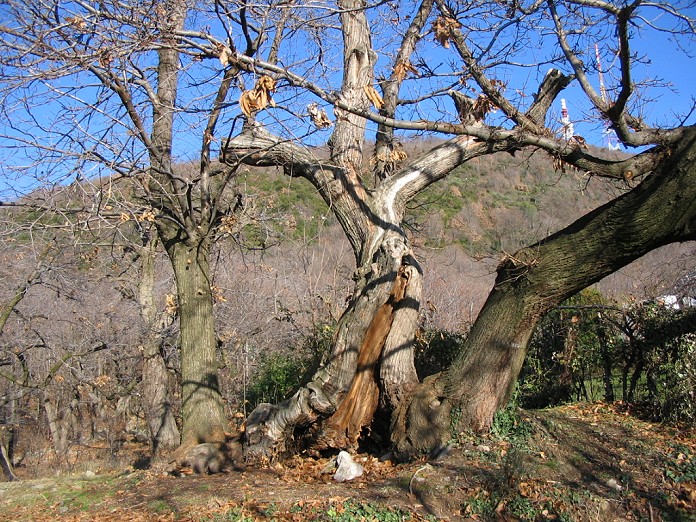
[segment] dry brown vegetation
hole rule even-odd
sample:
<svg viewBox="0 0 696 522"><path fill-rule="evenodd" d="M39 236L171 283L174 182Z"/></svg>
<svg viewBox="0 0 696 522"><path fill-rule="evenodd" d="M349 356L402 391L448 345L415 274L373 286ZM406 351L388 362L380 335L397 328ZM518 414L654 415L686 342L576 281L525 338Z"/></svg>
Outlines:
<svg viewBox="0 0 696 522"><path fill-rule="evenodd" d="M179 477L155 469L137 470L138 457L148 449L130 441L113 454L103 444L71 452L72 466L44 467L44 473L60 471L60 475L1 484L0 520L206 521L301 520L351 521L356 520L563 520L572 521L643 520L690 521L696 507L696 443L693 432L647 423L632 416L623 406L598 403L574 405L536 412L521 412L504 436L474 437L463 433L454 438L449 452L435 461L420 460L400 465L365 453L357 456L367 473L351 483L337 484L326 471L329 458L298 457L259 469L231 470L213 476L195 476L185 469Z"/></svg>
<svg viewBox="0 0 696 522"><path fill-rule="evenodd" d="M150 463L140 395L142 355L139 347L146 332L137 307L138 257L128 243L129 223L122 223L118 230L63 230L58 222L19 208L4 225L0 286L0 302L8 302L14 291L41 260L41 277L27 291L0 337L2 421L16 425L13 461L24 485L3 486L2 517L124 520L237 520L229 512L253 518L302 519L322 516L348 499L400 507L415 516L528 519L511 513L511 498L535 509L536 518L579 520L629 519L676 520L694 507L693 476L681 483L666 477L666 465L647 465L651 462L693 462L694 447L691 435L648 425L603 406L529 413L533 433L519 462L510 462L510 441L458 440L457 449L439 463L383 464L366 455L368 475L351 486L338 486L319 473L326 460L298 460L255 471L235 472L216 477L179 479L140 469ZM275 213L277 222L260 233L251 228L219 245L213 264L222 387L232 428L255 404L244 403L259 369L269 356L318 362L307 339L329 334L349 295L353 260L341 232L304 182L247 173L257 205ZM595 180L580 172L555 173L541 155L512 157L505 153L485 162L476 160L414 202L409 219L413 241L425 268L424 298L420 316L425 327L466 333L490 290L499 256L557 230L626 187ZM682 274L694 269L693 244L662 248L598 284L600 291L619 302L661 294ZM163 352L172 377L172 396L178 409L177 323L164 332ZM158 259L156 293L160 308L166 307L173 277L164 259ZM98 473L96 480L79 478L86 470ZM515 476L502 480L513 464ZM57 473L73 478L44 479ZM606 486L614 478L622 489Z"/></svg>

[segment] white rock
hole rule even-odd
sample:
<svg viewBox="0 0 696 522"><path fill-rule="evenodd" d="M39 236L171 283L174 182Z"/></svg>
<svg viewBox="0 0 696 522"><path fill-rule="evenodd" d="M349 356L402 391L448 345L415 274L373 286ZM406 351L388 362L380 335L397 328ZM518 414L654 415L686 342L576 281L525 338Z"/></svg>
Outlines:
<svg viewBox="0 0 696 522"><path fill-rule="evenodd" d="M341 482L352 480L362 475L365 469L360 464L355 462L349 453L345 451L341 451L336 460L338 468L333 477L334 480Z"/></svg>
<svg viewBox="0 0 696 522"><path fill-rule="evenodd" d="M617 491L621 491L622 490L622 486L613 478L610 479L605 483L611 488Z"/></svg>

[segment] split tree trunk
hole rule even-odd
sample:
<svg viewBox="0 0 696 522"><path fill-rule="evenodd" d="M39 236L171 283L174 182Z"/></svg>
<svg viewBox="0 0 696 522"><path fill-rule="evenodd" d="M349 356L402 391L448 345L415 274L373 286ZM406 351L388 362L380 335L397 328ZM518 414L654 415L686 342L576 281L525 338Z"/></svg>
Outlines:
<svg viewBox="0 0 696 522"><path fill-rule="evenodd" d="M310 383L291 398L278 405L262 405L249 416L246 425L245 456L250 459L270 456L286 449L286 443L294 437L296 429L318 424L336 411L354 379L361 348L381 354L379 364L368 372L380 386L380 416L386 417L408 399L418 383L413 360L413 341L417 322L421 291L421 274L400 224L407 201L425 187L443 177L468 159L495 150L495 145L477 142L469 137L456 137L435 148L423 157L384 182L373 192L355 190L358 181L353 170L321 162L307 150L275 137L256 123L248 123L241 134L225 143L225 162L241 161L259 167L282 165L288 175L305 177L315 186L336 215L352 245L358 266L354 276L356 283L352 299L339 323L333 351L325 366L319 370ZM386 340L375 343L366 341L366 335L378 312L387 302L397 274L401 269L409 276L404 297L393 309ZM322 448L332 439L339 447L355 444L357 427L367 423L365 415L361 421L341 422L343 428L349 425L354 428L335 437L321 425L310 430ZM355 411L371 411L373 405L355 404L350 407ZM355 391L352 396L361 400L372 395ZM361 384L373 381L362 377Z"/></svg>
<svg viewBox="0 0 696 522"><path fill-rule="evenodd" d="M418 313L418 303L414 303L408 289L412 278L420 283L419 277L411 276L414 268L408 264L410 257L402 238L389 232L388 239L383 240L372 258L375 262L356 271L362 275L357 283L353 298L340 320L332 353L325 365L314 375L313 380L286 401L277 405L262 404L248 417L245 438L245 456L249 459L269 457L285 450L296 429L315 424L304 443L310 445L313 450L331 449L346 449L354 447L363 429L370 425L382 391L379 369L386 352L393 356L395 339L412 338L415 332L415 322L397 319L406 303ZM391 358L387 384L392 397L399 396L395 389L415 388L417 381L411 358ZM398 334L394 333L397 324L401 330ZM382 350L389 345L389 351Z"/></svg>

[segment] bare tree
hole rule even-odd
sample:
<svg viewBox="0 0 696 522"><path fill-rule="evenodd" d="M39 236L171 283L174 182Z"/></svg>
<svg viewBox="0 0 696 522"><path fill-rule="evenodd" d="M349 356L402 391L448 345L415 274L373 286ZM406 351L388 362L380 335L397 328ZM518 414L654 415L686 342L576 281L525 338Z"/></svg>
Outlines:
<svg viewBox="0 0 696 522"><path fill-rule="evenodd" d="M103 165L112 173L137 180L143 216L153 219L174 268L178 289L181 336L185 442L219 441L225 432L216 371L208 254L214 233L235 208L223 197L238 164L282 168L287 175L308 179L337 217L352 247L356 264L354 293L341 319L330 359L307 386L285 403L260 407L247 419L246 446L248 455L269 454L283 448L298 426L305 425L314 447L352 447L380 409L387 416L392 444L402 453L433 448L447 437L450 407L459 406L467 424L483 429L512 390L536 322L554 304L662 244L693 239L693 142L696 131L682 119L669 128L653 126L636 114L645 90L657 85L635 81L631 30L667 32L678 39L693 39L694 23L685 13L691 3L615 3L582 0L513 2L424 0L416 4L343 0L333 3L286 0L255 5L247 2L204 3L192 8L182 3L112 4L7 3L12 23L3 25L3 65L8 72L3 107L21 115L17 128L32 113L28 132L6 135L41 152L41 165L58 158L53 174L68 173L63 160L82 167ZM495 286L456 361L447 371L419 382L413 364L413 339L421 296L421 271L401 222L407 201L472 158L528 146L548 152L560 170L571 168L626 183L627 193L535 245L502 258ZM551 107L571 81L580 86L596 119L606 120L626 146L641 148L637 154L618 155L586 146L584 138L559 136ZM600 38L616 47L620 73L604 93L592 86L594 48L588 44ZM50 123L27 110L27 87L68 107ZM400 143L416 132L450 136L418 158L407 158ZM200 168L177 174L174 167L195 129ZM368 136L375 133L371 169L364 165ZM518 67L531 72L509 86L506 79ZM214 142L221 150L222 165L210 161ZM220 117L227 115L226 140L217 130ZM238 105L227 100L235 86L240 93Z"/></svg>
<svg viewBox="0 0 696 522"><path fill-rule="evenodd" d="M227 95L238 73L233 69L220 67L221 43L236 25L247 40L246 55L255 54L258 28L248 26L244 6L201 5L194 13L186 3L78 3L67 5L56 1L3 4L3 51L0 60L3 68L2 105L8 123L2 139L11 150L23 147L6 169L17 181L13 186L19 194L47 185L53 189L43 208L55 212L54 203L90 185L91 202L73 211L85 221L152 222L171 261L177 285L177 308L180 325L181 366L183 386L183 443L224 440L227 427L218 380L209 259L210 245L218 231L232 231L245 202L228 194L235 168L210 162L217 124L222 111L228 106ZM216 25L223 35L220 41L204 31L189 32L185 21L199 16L196 23ZM200 151L191 156L192 143ZM188 161L198 156L195 168Z"/></svg>
<svg viewBox="0 0 696 522"><path fill-rule="evenodd" d="M339 57L340 79L313 79L280 64L234 56L231 62L285 81L333 108L335 117L326 159L251 115L242 133L228 140L223 157L261 166L282 166L287 174L308 179L334 211L353 247L357 266L353 298L341 321L332 358L308 386L284 404L259 408L247 421L248 453L277 451L297 425L323 421L312 433L315 448L353 446L378 409L392 413L390 437L395 448L404 453L431 449L447 439L450 408L461 407L463 422L477 430L488 427L497 408L506 402L518 375L530 336L540 317L560 301L661 245L694 239L694 211L691 191L694 129L681 120L672 128L652 126L634 113L653 81L638 82L632 76L638 57L631 50L631 26L644 31L664 31L685 42L694 39L694 23L680 5L635 2L621 6L606 2L448 2L426 0L414 6L371 5L358 1L338 2L335 25L344 49L321 54ZM540 148L551 156L560 172L571 168L625 183L626 193L561 231L502 259L495 285L459 356L448 370L418 383L413 369L411 347L420 296L420 271L401 223L406 201L471 158L505 150L512 154L524 147ZM626 147L645 147L639 153L620 155L588 146L582 136L559 137L560 123L549 110L570 82L578 83L597 122L604 119ZM596 72L592 44L599 39L617 50L620 74L607 92L594 88L590 78ZM395 135L397 130L449 134L450 139L409 163ZM519 86L506 85L500 76L529 60L528 48L544 49L526 63L542 74L533 93L527 86L534 75L525 75ZM362 155L370 123L376 127L371 177L363 170ZM318 128L331 123L310 104L308 114ZM437 49L428 48L428 31Z"/></svg>

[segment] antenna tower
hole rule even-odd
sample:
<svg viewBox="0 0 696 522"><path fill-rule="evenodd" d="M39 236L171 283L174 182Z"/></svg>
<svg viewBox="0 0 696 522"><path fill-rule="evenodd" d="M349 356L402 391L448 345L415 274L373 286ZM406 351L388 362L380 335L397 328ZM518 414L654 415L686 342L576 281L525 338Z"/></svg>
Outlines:
<svg viewBox="0 0 696 522"><path fill-rule="evenodd" d="M610 127L610 123L606 120L604 121L603 140L603 145L608 148L614 150L620 150L620 144L617 136L614 130ZM598 72L601 98L605 105L608 103L608 98L604 80L603 72L598 45L595 42L595 50L596 64Z"/></svg>
<svg viewBox="0 0 696 522"><path fill-rule="evenodd" d="M573 138L574 134L574 127L572 122L569 117L568 109L567 108L565 99L561 99L561 121L562 125L561 129L561 133L564 140L569 141Z"/></svg>

